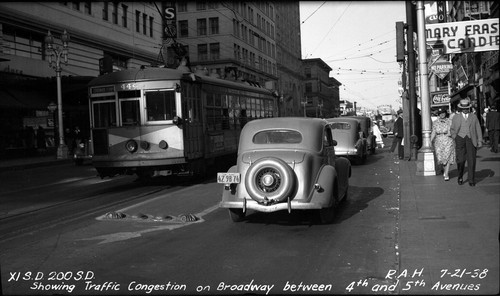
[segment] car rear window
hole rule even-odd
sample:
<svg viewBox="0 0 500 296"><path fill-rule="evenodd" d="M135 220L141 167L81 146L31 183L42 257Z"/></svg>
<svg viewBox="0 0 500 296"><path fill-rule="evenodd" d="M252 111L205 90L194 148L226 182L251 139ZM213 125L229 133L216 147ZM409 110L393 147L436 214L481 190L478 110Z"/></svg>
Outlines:
<svg viewBox="0 0 500 296"><path fill-rule="evenodd" d="M332 129L336 129L347 130L351 129L351 125L349 123L339 122L334 122L336 123L332 123L331 126Z"/></svg>
<svg viewBox="0 0 500 296"><path fill-rule="evenodd" d="M264 131L261 131L255 134L252 140L254 144L296 144L302 142L302 136L299 132L290 130L268 130Z"/></svg>

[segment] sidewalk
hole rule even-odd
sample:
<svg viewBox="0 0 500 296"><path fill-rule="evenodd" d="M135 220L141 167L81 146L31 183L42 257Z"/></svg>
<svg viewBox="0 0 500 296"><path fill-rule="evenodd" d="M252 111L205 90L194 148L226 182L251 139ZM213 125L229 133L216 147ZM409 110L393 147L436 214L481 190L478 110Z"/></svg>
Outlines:
<svg viewBox="0 0 500 296"><path fill-rule="evenodd" d="M490 294L499 295L499 268L500 154L489 152L489 146L484 146L478 150L476 169L476 187L469 186L466 172L464 176L464 185L457 185L458 174L456 164L450 168L450 181L444 181L443 175L429 176L416 176L416 161L394 160L400 171L400 186L399 247L399 272L407 271L407 275L401 277L400 290L401 294Z"/></svg>

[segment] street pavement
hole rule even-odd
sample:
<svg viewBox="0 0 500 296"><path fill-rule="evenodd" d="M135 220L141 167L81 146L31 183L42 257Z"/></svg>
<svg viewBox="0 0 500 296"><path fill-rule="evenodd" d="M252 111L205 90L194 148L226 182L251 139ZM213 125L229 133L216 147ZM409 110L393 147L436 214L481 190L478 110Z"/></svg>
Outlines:
<svg viewBox="0 0 500 296"><path fill-rule="evenodd" d="M500 233L499 229L500 205L500 154L491 153L487 145L478 150L475 187L469 187L466 172L463 185L458 185L456 164L450 168L450 181L444 181L442 173L432 176L421 176L416 174L418 160L399 160L396 154L390 153L387 147L376 152L386 154L385 160L394 163L390 167L399 178L399 208L397 220L398 236L396 248L398 263L398 270L389 271L385 279L399 280L398 292L402 294L488 294L499 295L499 247ZM57 165L71 162L71 160L59 160L49 157L6 160L0 160L0 168L4 170L17 169L27 169L38 166Z"/></svg>

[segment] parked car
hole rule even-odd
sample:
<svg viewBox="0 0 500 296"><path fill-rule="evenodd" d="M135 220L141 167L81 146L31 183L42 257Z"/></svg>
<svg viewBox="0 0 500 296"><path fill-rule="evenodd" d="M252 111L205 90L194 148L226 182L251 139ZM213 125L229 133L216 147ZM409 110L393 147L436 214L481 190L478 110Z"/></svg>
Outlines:
<svg viewBox="0 0 500 296"><path fill-rule="evenodd" d="M339 117L327 119L331 128L332 136L338 143L335 149L337 155L346 157L359 164L363 164L366 160L368 151L367 148L366 138L362 137L361 125L357 119L345 117Z"/></svg>
<svg viewBox="0 0 500 296"><path fill-rule="evenodd" d="M227 173L218 173L218 182L225 184L220 205L223 208L228 208L232 220L236 222L244 220L249 209L262 212L289 211L308 210L315 211L316 216L321 223L329 223L333 221L335 209L338 203L347 197L351 172L351 165L348 159L336 156L335 151L336 142L332 137L329 124L325 120L316 118L287 118L269 118L251 121L245 125L241 133L238 150L237 164L231 167Z"/></svg>
<svg viewBox="0 0 500 296"><path fill-rule="evenodd" d="M377 145L376 141L376 137L373 133L373 123L371 118L366 116L348 116L346 117L353 118L359 121L362 134L363 137L366 138L367 147L367 151L371 153L371 154L375 154Z"/></svg>

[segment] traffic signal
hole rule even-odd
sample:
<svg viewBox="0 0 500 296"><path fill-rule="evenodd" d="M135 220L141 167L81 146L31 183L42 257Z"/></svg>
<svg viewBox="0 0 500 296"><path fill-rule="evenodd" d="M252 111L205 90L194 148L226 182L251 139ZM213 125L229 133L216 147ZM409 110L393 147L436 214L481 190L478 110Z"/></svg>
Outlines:
<svg viewBox="0 0 500 296"><path fill-rule="evenodd" d="M113 60L111 56L105 55L103 58L99 59L99 71L100 75L102 75L113 72Z"/></svg>
<svg viewBox="0 0 500 296"><path fill-rule="evenodd" d="M396 58L397 62L403 62L405 59L405 48L404 27L404 23L402 22L396 22Z"/></svg>

